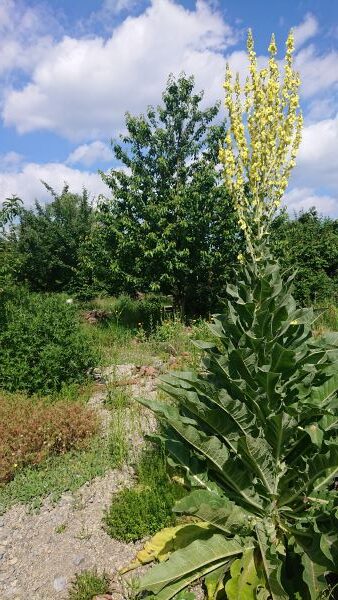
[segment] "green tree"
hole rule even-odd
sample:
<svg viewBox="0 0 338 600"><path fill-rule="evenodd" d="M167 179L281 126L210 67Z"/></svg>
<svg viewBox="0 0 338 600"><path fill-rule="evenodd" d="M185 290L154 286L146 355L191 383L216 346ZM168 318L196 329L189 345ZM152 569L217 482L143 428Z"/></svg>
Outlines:
<svg viewBox="0 0 338 600"><path fill-rule="evenodd" d="M336 298L338 290L338 221L327 217L321 217L314 208L305 212L301 212L292 219L285 210L274 220L271 235L273 243L272 247L282 266L286 268L297 269L294 294L298 301L307 304L313 301L321 302Z"/></svg>
<svg viewBox="0 0 338 600"><path fill-rule="evenodd" d="M89 234L93 220L93 209L89 201L86 190L80 195L69 192L69 185L65 185L59 196L46 182L45 186L54 198L52 202L43 206L37 201L34 209L20 211L18 225L12 230L12 242L21 258L19 280L26 282L32 290L41 291L54 291L69 290L75 288L78 275L79 256L82 245Z"/></svg>
<svg viewBox="0 0 338 600"><path fill-rule="evenodd" d="M101 222L105 229L112 256L110 266L112 291L157 291L172 294L183 312L204 312L222 291L237 250L240 236L236 235L234 212L221 180L220 168L217 171L219 138L224 134L224 124L213 125L220 109L217 104L207 108L202 108L203 93L194 93L194 78L182 75L177 79L170 75L163 97L163 104L157 108L149 107L145 116L126 115L126 132L113 147L115 157L123 166L101 175L112 191L113 199L103 201L99 206Z"/></svg>

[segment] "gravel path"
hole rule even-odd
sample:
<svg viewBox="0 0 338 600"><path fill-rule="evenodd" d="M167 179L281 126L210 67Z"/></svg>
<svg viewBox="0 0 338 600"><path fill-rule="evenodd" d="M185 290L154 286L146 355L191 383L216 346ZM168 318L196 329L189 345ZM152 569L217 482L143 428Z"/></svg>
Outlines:
<svg viewBox="0 0 338 600"><path fill-rule="evenodd" d="M16 505L0 518L0 600L63 600L67 598L67 589L76 572L84 569L96 567L100 573L104 570L111 576L131 561L141 544L126 544L110 538L102 528L102 518L104 510L109 506L113 494L125 487L133 483L133 471L129 466L121 470L112 470L104 476L87 483L74 494L64 494L57 504L53 506L47 498L38 513L30 513L26 506ZM155 395L155 373L143 373L135 378L129 386L131 396ZM89 403L101 415L103 436L107 432L111 415L104 405L105 391L95 393ZM155 422L150 412L146 411L141 414L140 422L142 431L148 431L154 428ZM114 378L134 377L134 365L121 365L114 372ZM117 591L113 598L123 598ZM142 436L140 431L138 443L142 443ZM105 377L109 381L110 374L106 372ZM133 444L137 441L133 432Z"/></svg>

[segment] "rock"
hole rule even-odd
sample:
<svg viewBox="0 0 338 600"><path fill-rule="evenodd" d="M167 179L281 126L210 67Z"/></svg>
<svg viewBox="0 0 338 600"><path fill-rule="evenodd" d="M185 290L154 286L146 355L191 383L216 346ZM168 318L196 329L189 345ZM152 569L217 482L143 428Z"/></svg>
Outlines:
<svg viewBox="0 0 338 600"><path fill-rule="evenodd" d="M110 594L105 594L103 595L98 595L93 597L93 600L112 600L112 595Z"/></svg>
<svg viewBox="0 0 338 600"><path fill-rule="evenodd" d="M78 554L80 555L76 555L73 559L73 564L76 566L78 566L82 564L85 560L85 557L86 556Z"/></svg>
<svg viewBox="0 0 338 600"><path fill-rule="evenodd" d="M59 576L61 577L56 577L53 582L53 587L56 592L61 592L65 590L67 586L67 580L65 577Z"/></svg>
<svg viewBox="0 0 338 600"><path fill-rule="evenodd" d="M4 518L2 517L0 517L0 527L4 527Z"/></svg>

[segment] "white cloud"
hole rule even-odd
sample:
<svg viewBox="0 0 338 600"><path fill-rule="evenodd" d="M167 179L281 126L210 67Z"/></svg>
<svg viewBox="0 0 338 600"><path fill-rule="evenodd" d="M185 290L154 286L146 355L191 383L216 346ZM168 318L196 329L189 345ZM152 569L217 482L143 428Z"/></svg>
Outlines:
<svg viewBox="0 0 338 600"><path fill-rule="evenodd" d="M24 157L20 154L14 151L10 151L2 155L0 155L0 172L1 170L8 171L6 170L16 169L21 162L22 162Z"/></svg>
<svg viewBox="0 0 338 600"><path fill-rule="evenodd" d="M304 128L302 141L297 160L297 165L292 179L295 185L302 187L321 187L329 189L338 194L338 114L335 118L323 120L308 126Z"/></svg>
<svg viewBox="0 0 338 600"><path fill-rule="evenodd" d="M316 51L315 46L312 44L299 51L295 58L295 68L300 71L302 81L301 90L302 95L306 97L310 97L329 88L338 84L338 51L332 50L326 54L318 55Z"/></svg>
<svg viewBox="0 0 338 600"><path fill-rule="evenodd" d="M84 144L79 146L71 153L67 159L67 163L72 164L82 164L87 167L88 167L98 162L107 162L112 161L112 152L108 145L100 141L95 141L88 144Z"/></svg>
<svg viewBox="0 0 338 600"><path fill-rule="evenodd" d="M289 214L297 213L301 210L307 210L313 207L317 208L319 214L324 214L334 216L338 216L338 195L335 197L325 194L318 194L313 188L307 187L294 187L284 196L284 203L287 207Z"/></svg>
<svg viewBox="0 0 338 600"><path fill-rule="evenodd" d="M40 181L45 181L58 193L61 191L65 183L69 184L71 192L81 193L84 186L91 195L97 196L101 194L109 195L109 190L98 174L71 168L61 163L50 163L44 164L28 163L20 169L15 171L0 172L0 200L10 197L14 194L21 198L26 206L32 205L37 198L40 202L50 201L50 195Z"/></svg>
<svg viewBox="0 0 338 600"><path fill-rule="evenodd" d="M133 7L137 5L138 0L104 0L103 4L99 12L106 16L118 14L122 12L131 10Z"/></svg>
<svg viewBox="0 0 338 600"><path fill-rule="evenodd" d="M0 5L0 75L8 74L11 70L19 69L25 72L30 73L52 47L53 39L49 32L52 31L54 36L62 30L46 4L44 7L38 5L30 6L26 3L19 0L1 0Z"/></svg>
<svg viewBox="0 0 338 600"><path fill-rule="evenodd" d="M302 23L294 28L294 32L295 46L296 48L300 48L305 42L313 37L318 31L318 23L316 19L312 14L308 13L305 17Z"/></svg>
<svg viewBox="0 0 338 600"><path fill-rule="evenodd" d="M107 41L100 37L76 39L68 36L52 47L36 65L30 82L20 90L10 90L5 99L3 114L5 124L15 126L20 133L41 129L53 131L74 140L96 139L116 134L121 128L125 111L140 112L150 103L157 103L169 73L177 74L183 71L196 74L198 88L205 88L207 101L214 100L222 95L221 84L224 76L225 60L222 51L234 41L234 33L219 13L202 0L197 0L195 10L189 10L171 0L153 0L151 6L138 17L129 17L118 26Z"/></svg>

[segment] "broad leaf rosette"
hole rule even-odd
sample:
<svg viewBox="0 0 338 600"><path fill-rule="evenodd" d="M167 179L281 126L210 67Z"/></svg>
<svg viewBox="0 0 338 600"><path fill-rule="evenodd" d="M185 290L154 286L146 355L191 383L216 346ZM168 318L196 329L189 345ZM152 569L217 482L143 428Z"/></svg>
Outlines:
<svg viewBox="0 0 338 600"><path fill-rule="evenodd" d="M158 436L168 453L170 466L177 472L191 491L176 504L174 511L184 519L176 528L157 534L138 562L147 562L156 558L162 562L146 574L141 583L146 596L164 600L171 598L203 576L208 598L249 599L316 599L327 586L327 574L338 573L338 503L334 483L338 470L338 401L338 333L329 333L320 337L313 334L312 327L315 317L312 309L298 309L291 294L292 277L282 280L279 267L266 248L260 248L261 262L249 262L242 267L237 286L228 286L229 300L226 312L215 316L211 329L218 342L197 342L204 353L202 372L174 372L163 377L161 386L172 398L167 404L145 399L141 402L156 413L163 425L163 433Z"/></svg>

